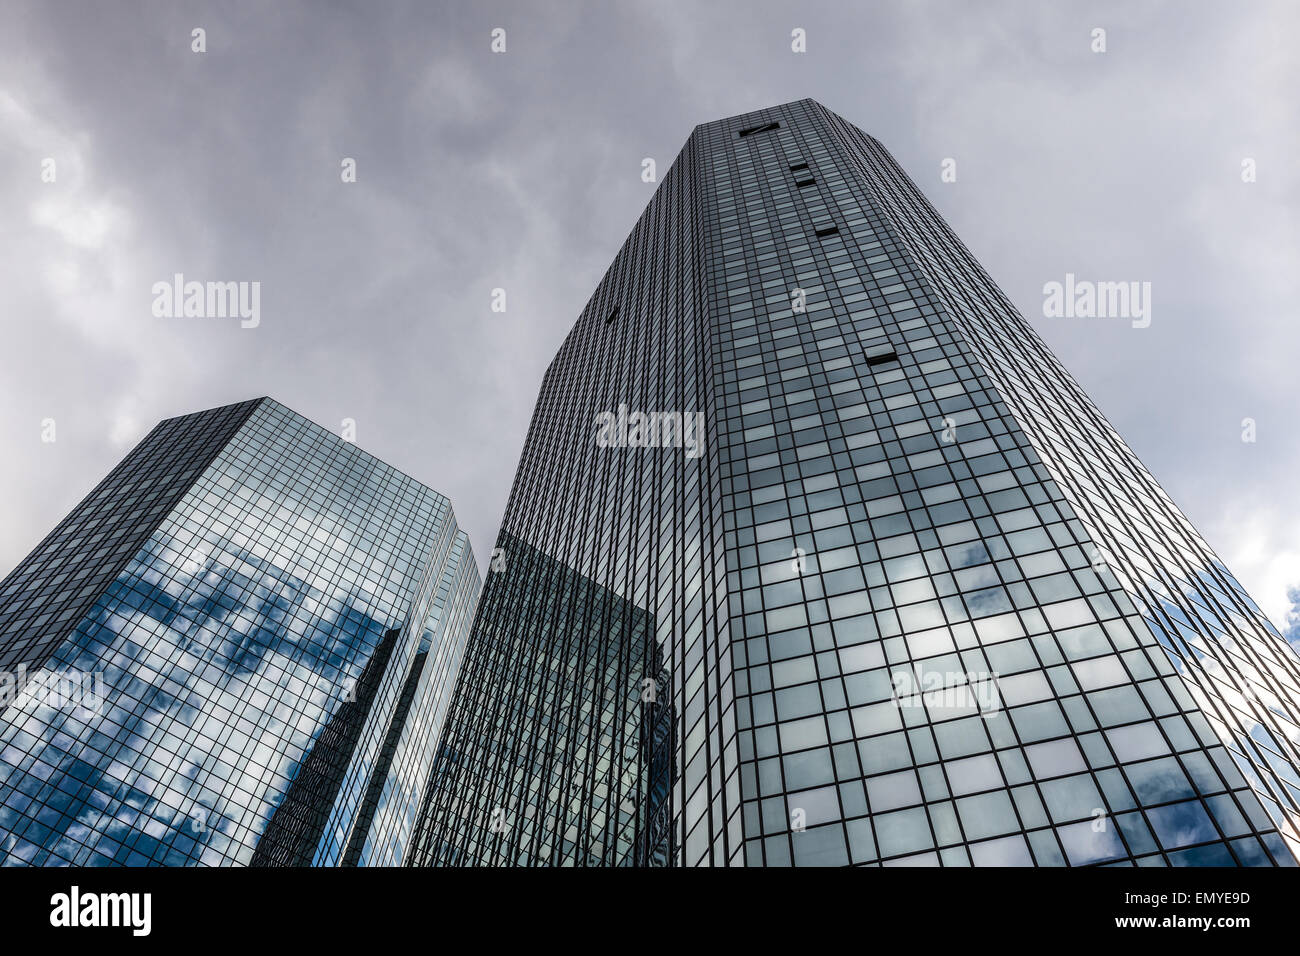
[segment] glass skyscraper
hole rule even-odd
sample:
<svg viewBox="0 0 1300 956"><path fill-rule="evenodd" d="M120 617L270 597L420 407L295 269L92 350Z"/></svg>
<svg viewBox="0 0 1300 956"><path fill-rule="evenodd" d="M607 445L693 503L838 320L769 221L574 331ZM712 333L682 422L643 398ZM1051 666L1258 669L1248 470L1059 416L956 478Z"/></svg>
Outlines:
<svg viewBox="0 0 1300 956"><path fill-rule="evenodd" d="M272 400L265 398L167 420L158 425L0 585L0 663L5 697L0 715L0 861L8 865L397 865L405 860L481 581L468 543L446 498Z"/></svg>
<svg viewBox="0 0 1300 956"><path fill-rule="evenodd" d="M806 99L696 128L546 372L422 810L411 861L424 864L915 865L1293 865L1300 845L1300 659L878 141Z"/></svg>

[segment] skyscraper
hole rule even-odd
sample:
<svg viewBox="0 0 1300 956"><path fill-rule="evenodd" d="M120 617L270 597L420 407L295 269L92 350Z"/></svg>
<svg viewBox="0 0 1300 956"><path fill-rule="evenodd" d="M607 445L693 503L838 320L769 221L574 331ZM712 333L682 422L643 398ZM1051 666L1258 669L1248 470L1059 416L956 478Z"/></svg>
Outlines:
<svg viewBox="0 0 1300 956"><path fill-rule="evenodd" d="M1295 865L1300 817L1300 660L880 143L809 99L697 127L546 372L473 629L418 832L414 862L438 864L1059 865Z"/></svg>
<svg viewBox="0 0 1300 956"><path fill-rule="evenodd" d="M0 585L0 654L5 696L0 714L0 860L9 865L284 865L399 864L404 859L480 585L470 546L447 499L274 401L264 398L162 421Z"/></svg>

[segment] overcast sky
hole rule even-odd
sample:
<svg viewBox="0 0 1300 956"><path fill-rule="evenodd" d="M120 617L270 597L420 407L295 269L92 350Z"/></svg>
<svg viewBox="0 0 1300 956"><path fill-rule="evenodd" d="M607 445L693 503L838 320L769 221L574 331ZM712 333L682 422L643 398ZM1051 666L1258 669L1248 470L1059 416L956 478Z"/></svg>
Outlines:
<svg viewBox="0 0 1300 956"><path fill-rule="evenodd" d="M0 1L0 515L0 575L10 570L159 419L266 393L330 429L354 418L358 445L450 496L482 564L493 544L543 370L654 190L639 175L646 156L665 171L695 124L810 95L882 141L924 190L1274 621L1287 629L1288 590L1300 584L1298 289L1300 285L1300 69L1289 45L1300 30L1297 6L1280 3L629 3L85 3ZM1151 326L1139 330L1125 320L1043 318L1043 285L1066 277L1152 283ZM154 317L152 286L180 272L189 279L261 282L261 321ZM956 159L957 182L940 181L943 159ZM356 159L357 182L342 183L343 158ZM807 53L791 52L793 29L806 30ZM506 313L491 311L493 288L506 289ZM191 51L193 28L206 30L206 53ZM1256 442L1242 442L1242 419L1256 420ZM506 53L491 52L496 27L506 30ZM1242 182L1244 158L1255 160L1257 182ZM1092 52L1096 27L1106 29L1106 52ZM55 183L41 181L44 159L55 159ZM56 441L42 442L42 420L53 418Z"/></svg>

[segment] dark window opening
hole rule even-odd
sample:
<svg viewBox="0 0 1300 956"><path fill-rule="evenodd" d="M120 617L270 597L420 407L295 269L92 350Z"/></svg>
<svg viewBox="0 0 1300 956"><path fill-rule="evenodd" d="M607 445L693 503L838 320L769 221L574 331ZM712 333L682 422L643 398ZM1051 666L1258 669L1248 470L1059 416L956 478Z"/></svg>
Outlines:
<svg viewBox="0 0 1300 956"><path fill-rule="evenodd" d="M766 132L778 129L780 126L779 122L771 122L762 125L741 129L738 135L742 138L759 133Z"/></svg>
<svg viewBox="0 0 1300 956"><path fill-rule="evenodd" d="M839 231L838 226L831 226L827 227L816 229L815 234L818 238L838 234Z"/></svg>
<svg viewBox="0 0 1300 956"><path fill-rule="evenodd" d="M790 165L789 168L792 171L796 171L805 170L809 168L807 162L802 162Z"/></svg>
<svg viewBox="0 0 1300 956"><path fill-rule="evenodd" d="M875 347L864 352L868 366L875 366L898 361L898 357L896 351L890 347Z"/></svg>
<svg viewBox="0 0 1300 956"><path fill-rule="evenodd" d="M615 305L605 320L605 324L609 324L615 321L619 314L619 306Z"/></svg>
<svg viewBox="0 0 1300 956"><path fill-rule="evenodd" d="M816 181L813 179L809 179L805 180L795 180L797 188L804 188L813 185Z"/></svg>

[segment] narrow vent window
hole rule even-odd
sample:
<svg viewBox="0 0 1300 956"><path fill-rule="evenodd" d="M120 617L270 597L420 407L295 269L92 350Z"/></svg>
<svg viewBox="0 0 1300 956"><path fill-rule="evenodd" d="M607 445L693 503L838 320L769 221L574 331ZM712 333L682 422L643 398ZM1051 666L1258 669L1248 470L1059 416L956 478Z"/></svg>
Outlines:
<svg viewBox="0 0 1300 956"><path fill-rule="evenodd" d="M790 165L789 168L792 171L796 171L805 170L809 168L807 162L802 162Z"/></svg>
<svg viewBox="0 0 1300 956"><path fill-rule="evenodd" d="M779 122L771 122L766 124L740 129L739 136L743 138L753 135L778 129L780 128Z"/></svg>
<svg viewBox="0 0 1300 956"><path fill-rule="evenodd" d="M620 309L619 305L615 305L608 315L604 323L608 325L614 322L618 318Z"/></svg>
<svg viewBox="0 0 1300 956"><path fill-rule="evenodd" d="M815 180L810 178L808 179L800 180L796 179L796 186L801 189L813 185L815 182Z"/></svg>
<svg viewBox="0 0 1300 956"><path fill-rule="evenodd" d="M868 366L872 367L898 361L898 357L896 352L892 347L886 346L877 346L863 351L865 355Z"/></svg>
<svg viewBox="0 0 1300 956"><path fill-rule="evenodd" d="M815 235L820 238L838 234L839 231L838 226L828 226L830 227L819 228L815 230Z"/></svg>

